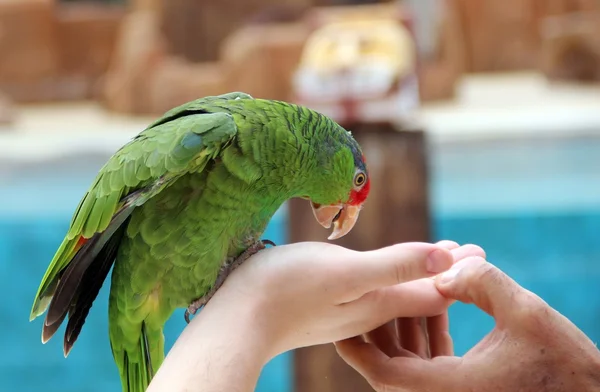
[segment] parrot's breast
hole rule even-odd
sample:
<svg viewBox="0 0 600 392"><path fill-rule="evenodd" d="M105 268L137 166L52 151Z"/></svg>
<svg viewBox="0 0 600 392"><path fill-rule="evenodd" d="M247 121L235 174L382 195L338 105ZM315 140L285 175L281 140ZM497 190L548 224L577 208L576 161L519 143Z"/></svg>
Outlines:
<svg viewBox="0 0 600 392"><path fill-rule="evenodd" d="M214 283L221 267L226 260L237 256L261 237L270 219L284 201L267 195L253 186L228 173L225 167L219 164L207 173L187 175L134 211L128 225L125 237L121 244L113 272L113 283L124 289L118 296L145 298L151 295L160 299L161 313L168 317L175 308L188 306L191 302L207 293Z"/></svg>

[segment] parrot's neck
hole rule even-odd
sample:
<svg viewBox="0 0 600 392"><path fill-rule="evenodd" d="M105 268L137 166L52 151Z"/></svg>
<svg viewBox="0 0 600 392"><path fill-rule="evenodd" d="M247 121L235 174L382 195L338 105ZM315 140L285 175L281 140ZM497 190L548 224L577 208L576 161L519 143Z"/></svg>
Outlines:
<svg viewBox="0 0 600 392"><path fill-rule="evenodd" d="M349 133L328 118L307 108L281 103L268 102L264 107L254 108L252 123L248 123L241 117L237 118L239 128L237 146L230 146L244 156L244 163L239 168L230 163L225 162L229 169L238 177L247 179L264 198L272 199L274 204L280 204L293 197L306 197L324 204L333 203L348 197L347 185L354 174L353 164L337 166L348 168L349 172L336 173L333 168L333 162L339 159L352 159L351 151L340 148ZM225 157L233 164L234 158Z"/></svg>

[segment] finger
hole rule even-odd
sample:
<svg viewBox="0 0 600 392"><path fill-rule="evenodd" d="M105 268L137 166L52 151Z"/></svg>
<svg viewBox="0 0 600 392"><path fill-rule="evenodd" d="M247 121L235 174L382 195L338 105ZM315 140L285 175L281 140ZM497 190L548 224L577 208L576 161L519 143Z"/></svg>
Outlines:
<svg viewBox="0 0 600 392"><path fill-rule="evenodd" d="M448 250L433 244L425 243L405 243L367 252L357 252L340 268L338 276L344 284L340 285L342 289L340 303L354 300L371 291L384 287L419 279L433 276L450 268L454 261L452 254Z"/></svg>
<svg viewBox="0 0 600 392"><path fill-rule="evenodd" d="M460 245L456 242L448 240L442 240L438 242L437 241L436 245L449 250L455 249L460 247Z"/></svg>
<svg viewBox="0 0 600 392"><path fill-rule="evenodd" d="M470 257L478 257L485 258L486 254L484 250L480 247L476 245L472 244L466 244L457 248L450 249L454 259L455 263L463 259Z"/></svg>
<svg viewBox="0 0 600 392"><path fill-rule="evenodd" d="M336 350L342 359L360 374L377 390L393 390L444 391L457 384L457 376L454 371L460 362L458 358L451 358L447 361L441 362L426 361L419 358L409 358L405 357L391 358L371 344L356 338L351 338L335 343Z"/></svg>
<svg viewBox="0 0 600 392"><path fill-rule="evenodd" d="M380 350L390 357L404 357L419 358L417 355L401 347L395 322L394 320L364 334L364 341L373 344Z"/></svg>
<svg viewBox="0 0 600 392"><path fill-rule="evenodd" d="M364 341L358 337L354 337L340 341L334 343L337 353L346 363L352 367L366 379L370 380L380 373L393 372L394 370L390 363L390 356L387 355L373 344Z"/></svg>
<svg viewBox="0 0 600 392"><path fill-rule="evenodd" d="M447 249L451 250L452 255L454 259L454 264L466 258L471 257L481 257L485 258L486 254L484 250L480 247L476 245L471 244L467 244L462 246L455 246L456 243L451 241L442 241L437 243L438 245L443 246L447 246L446 250ZM437 276L433 277L434 280Z"/></svg>
<svg viewBox="0 0 600 392"><path fill-rule="evenodd" d="M384 353L390 357L400 356L401 350L400 344L394 322L393 320L369 332L364 335L365 341L374 345Z"/></svg>
<svg viewBox="0 0 600 392"><path fill-rule="evenodd" d="M434 358L440 356L450 356L454 355L453 346L453 342L449 330L449 320L448 313L446 311L440 315L427 318L427 328L429 340L429 346L431 357Z"/></svg>
<svg viewBox="0 0 600 392"><path fill-rule="evenodd" d="M500 270L480 257L469 257L455 264L452 269L441 275L435 280L438 290L446 297L466 303L472 303L495 318L497 323L506 321L514 315L519 308L519 301L528 296L526 291L513 280Z"/></svg>
<svg viewBox="0 0 600 392"><path fill-rule="evenodd" d="M484 250L479 246L472 244L459 245L459 244L453 241L443 240L436 243L436 245L451 251L454 257L454 261L456 262L464 258L472 256L477 256L485 258L486 254Z"/></svg>
<svg viewBox="0 0 600 392"><path fill-rule="evenodd" d="M350 314L344 317L356 319L356 324L365 329L355 331L354 335L363 333L398 317L425 317L438 315L446 311L452 301L441 295L432 279L421 279L419 280L405 283L380 289L366 294L362 297L354 301L338 305L339 309Z"/></svg>
<svg viewBox="0 0 600 392"><path fill-rule="evenodd" d="M401 347L409 351L422 358L429 358L428 341L425 319L421 317L404 317L397 319L396 323Z"/></svg>

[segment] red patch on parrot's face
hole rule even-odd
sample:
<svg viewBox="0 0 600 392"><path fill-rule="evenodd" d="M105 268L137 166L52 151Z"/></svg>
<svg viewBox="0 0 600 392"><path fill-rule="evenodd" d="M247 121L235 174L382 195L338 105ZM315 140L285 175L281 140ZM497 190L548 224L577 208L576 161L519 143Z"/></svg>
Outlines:
<svg viewBox="0 0 600 392"><path fill-rule="evenodd" d="M366 177L366 181L363 186L358 189L355 188L351 191L349 199L347 204L354 206L358 206L364 203L368 196L370 191L370 179L368 175ZM363 162L366 164L366 160L364 154L361 157Z"/></svg>
<svg viewBox="0 0 600 392"><path fill-rule="evenodd" d="M370 191L370 180L368 177L367 180L365 184L359 189L358 190L354 189L351 191L350 196L348 203L350 205L357 206L363 204L364 202L367 198Z"/></svg>

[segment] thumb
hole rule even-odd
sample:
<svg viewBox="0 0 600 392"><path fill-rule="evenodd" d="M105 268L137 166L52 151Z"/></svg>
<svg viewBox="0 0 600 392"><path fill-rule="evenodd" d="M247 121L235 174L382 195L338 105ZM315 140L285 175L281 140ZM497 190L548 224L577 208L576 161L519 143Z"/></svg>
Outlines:
<svg viewBox="0 0 600 392"><path fill-rule="evenodd" d="M518 299L528 292L499 269L481 257L469 257L456 263L451 269L436 277L436 286L443 296L465 303L472 303L496 319L497 322L507 321L514 312Z"/></svg>

